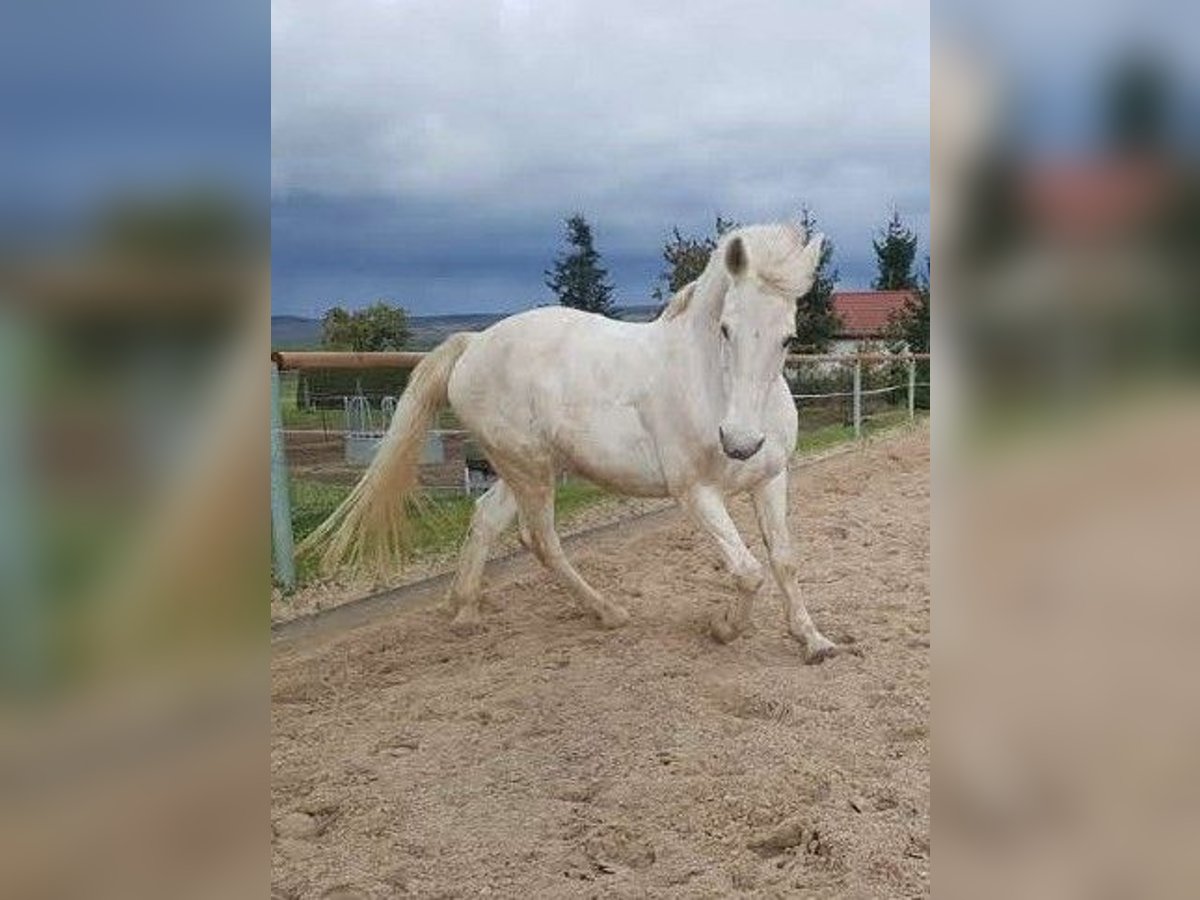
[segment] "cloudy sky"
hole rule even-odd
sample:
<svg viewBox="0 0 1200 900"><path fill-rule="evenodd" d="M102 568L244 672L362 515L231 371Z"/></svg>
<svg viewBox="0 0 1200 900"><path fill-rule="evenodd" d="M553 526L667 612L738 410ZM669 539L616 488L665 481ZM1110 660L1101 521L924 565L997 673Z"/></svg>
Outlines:
<svg viewBox="0 0 1200 900"><path fill-rule="evenodd" d="M355 307L385 296L418 313L520 310L550 299L541 274L559 247L563 217L578 209L590 219L622 304L645 303L660 265L661 244L672 226L703 232L718 212L745 222L787 218L808 203L836 245L842 287L865 287L873 272L872 234L895 206L925 240L928 232L929 23L927 3L894 0L659 4L618 0L595 2L352 0L276 0L272 7L272 209L275 312L316 315L338 301Z"/></svg>

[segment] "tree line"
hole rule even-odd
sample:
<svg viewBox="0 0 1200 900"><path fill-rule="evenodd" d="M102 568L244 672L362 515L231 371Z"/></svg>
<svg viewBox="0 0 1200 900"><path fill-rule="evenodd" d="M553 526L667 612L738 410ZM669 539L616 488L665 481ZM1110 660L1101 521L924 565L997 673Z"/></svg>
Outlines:
<svg viewBox="0 0 1200 900"><path fill-rule="evenodd" d="M929 261L926 255L923 269L916 268L918 237L896 211L872 240L877 272L871 286L877 290L911 290L915 298L892 324L889 339L907 344L913 352L929 352ZM612 317L617 315L615 290L595 243L593 229L583 214L577 213L565 219L564 246L544 273L545 283L561 305ZM405 309L382 299L364 309L352 312L339 305L325 312L322 323L322 345L328 349L366 352L402 349L412 335ZM840 276L834 263L835 245L826 238L812 288L797 301L794 352L822 352L842 329L831 299ZM661 251L664 266L650 294L663 306L674 292L699 277L721 237L739 224L718 214L711 232L695 235L674 226ZM818 230L816 217L807 207L802 209L799 223L810 235Z"/></svg>
<svg viewBox="0 0 1200 900"><path fill-rule="evenodd" d="M878 270L871 286L877 290L910 290L915 298L892 324L888 337L895 342L905 341L913 352L928 352L929 314L928 257L923 272L916 268L918 237L895 211L872 242ZM566 219L565 246L545 273L547 285L561 305L609 316L616 316L614 290L595 244L593 230L583 215L577 213ZM831 299L840 275L833 263L835 244L826 238L812 288L797 301L794 351L823 352L842 328ZM699 235L685 233L674 226L661 251L665 266L652 289L652 297L663 306L675 292L699 277L722 236L739 225L737 221L717 215L712 232ZM809 235L818 231L816 216L805 206L798 223Z"/></svg>

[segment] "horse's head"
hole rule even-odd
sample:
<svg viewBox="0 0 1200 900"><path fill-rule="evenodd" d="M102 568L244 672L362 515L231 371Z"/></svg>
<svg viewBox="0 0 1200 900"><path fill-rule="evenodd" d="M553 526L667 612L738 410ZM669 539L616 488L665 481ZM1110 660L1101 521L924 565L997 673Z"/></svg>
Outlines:
<svg viewBox="0 0 1200 900"><path fill-rule="evenodd" d="M764 442L763 417L770 389L782 371L788 346L795 327L795 308L798 299L810 290L820 258L823 238L820 234L806 242L803 234L787 226L751 226L728 234L715 251L729 281L717 323L720 358L726 403L718 434L723 452L735 460L746 460L759 451Z"/></svg>

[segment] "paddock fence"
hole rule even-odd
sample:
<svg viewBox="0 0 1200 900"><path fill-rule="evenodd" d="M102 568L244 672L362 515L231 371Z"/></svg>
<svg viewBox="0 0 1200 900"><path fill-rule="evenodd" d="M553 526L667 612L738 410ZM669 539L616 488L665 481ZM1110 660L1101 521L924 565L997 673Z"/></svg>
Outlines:
<svg viewBox="0 0 1200 900"><path fill-rule="evenodd" d="M322 485L353 485L369 461L390 420L409 373L427 355L419 351L378 352L276 351L271 354L271 490L274 579L285 592L294 589L297 579L294 551L293 488L320 490ZM860 439L877 428L915 419L919 410L929 409L929 354L875 352L848 354L788 354L784 373L801 417L800 445L818 446L848 437ZM422 480L428 491L470 496L487 489L494 477L466 431L449 410L442 411L427 439L422 462ZM339 378L322 380L321 373L339 373Z"/></svg>

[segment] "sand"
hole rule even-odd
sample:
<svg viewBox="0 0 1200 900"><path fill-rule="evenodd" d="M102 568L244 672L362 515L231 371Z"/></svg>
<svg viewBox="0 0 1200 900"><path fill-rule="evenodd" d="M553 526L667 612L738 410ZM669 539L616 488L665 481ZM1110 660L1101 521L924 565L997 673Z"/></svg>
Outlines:
<svg viewBox="0 0 1200 900"><path fill-rule="evenodd" d="M755 609L752 632L725 647L708 637L707 621L733 591L711 541L681 515L657 515L609 530L567 548L585 579L632 611L632 622L618 631L600 631L532 560L507 568L486 587L483 630L467 636L450 631L448 613L429 602L396 609L347 631L328 630L276 642L273 664L273 889L276 897L915 897L929 893L929 430L919 427L878 436L861 447L796 467L790 484L791 526L801 552L801 582L817 625L833 639L851 639L863 653L805 667L799 646L787 635L776 590ZM763 558L749 503L738 498L730 509L755 552Z"/></svg>

